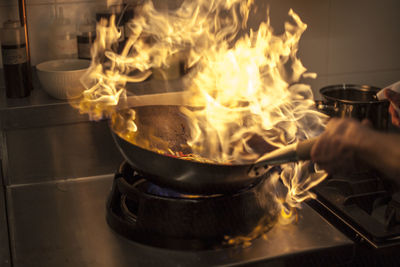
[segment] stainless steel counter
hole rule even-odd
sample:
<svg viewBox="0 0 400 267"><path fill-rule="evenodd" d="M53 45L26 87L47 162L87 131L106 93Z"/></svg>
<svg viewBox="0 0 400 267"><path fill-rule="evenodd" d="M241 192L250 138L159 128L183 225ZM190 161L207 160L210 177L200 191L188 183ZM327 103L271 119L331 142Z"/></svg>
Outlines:
<svg viewBox="0 0 400 267"><path fill-rule="evenodd" d="M353 244L351 241L325 221L313 210L306 205L300 211L299 223L286 226L277 226L267 233L267 240L261 239L256 240L250 248L234 248L212 251L188 252L154 248L138 244L121 237L114 233L108 226L105 219L105 203L112 184L112 175L94 177L21 185L12 185L7 188L7 202L9 213L12 258L14 266L108 266L194 266L233 265L256 263L276 263L290 255L297 255L307 253L311 255L318 252L342 249L342 253L346 252L351 256Z"/></svg>

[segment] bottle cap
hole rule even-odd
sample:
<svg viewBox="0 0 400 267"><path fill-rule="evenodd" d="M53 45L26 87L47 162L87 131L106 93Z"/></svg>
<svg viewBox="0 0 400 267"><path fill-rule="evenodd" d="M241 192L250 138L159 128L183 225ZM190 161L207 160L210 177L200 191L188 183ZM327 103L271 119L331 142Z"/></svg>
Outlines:
<svg viewBox="0 0 400 267"><path fill-rule="evenodd" d="M25 43L24 35L24 31L19 20L8 20L3 23L3 28L0 29L0 37L2 44L7 45L16 45Z"/></svg>
<svg viewBox="0 0 400 267"><path fill-rule="evenodd" d="M82 33L94 32L96 31L95 20L91 19L90 15L87 11L82 18L82 22L79 26L79 32Z"/></svg>

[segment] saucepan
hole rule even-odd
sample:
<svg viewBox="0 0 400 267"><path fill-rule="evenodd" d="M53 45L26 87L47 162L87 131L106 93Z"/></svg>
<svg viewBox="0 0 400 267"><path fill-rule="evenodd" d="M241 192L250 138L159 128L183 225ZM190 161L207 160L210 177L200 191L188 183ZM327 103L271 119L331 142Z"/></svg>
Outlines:
<svg viewBox="0 0 400 267"><path fill-rule="evenodd" d="M371 121L374 128L381 130L386 130L388 126L388 112L389 102L386 100L378 100L377 95L381 88L367 85L343 84L338 84L324 87L319 90L324 99L325 100L317 101L317 109L332 117L348 117L360 120L367 119Z"/></svg>
<svg viewBox="0 0 400 267"><path fill-rule="evenodd" d="M175 151L180 151L184 154L190 153L190 148L186 145L189 137L189 130L186 120L181 114L178 106L143 106L135 108L136 116L135 122L140 130L134 140L126 140L113 128L112 135L120 151L129 164L134 168L145 174L148 180L162 186L177 190L181 192L206 194L236 192L250 185L266 175L271 166L277 165L287 162L309 159L310 151L315 140L309 140L267 153L256 162L249 164L223 164L186 160L178 157L174 157L156 152L168 149Z"/></svg>

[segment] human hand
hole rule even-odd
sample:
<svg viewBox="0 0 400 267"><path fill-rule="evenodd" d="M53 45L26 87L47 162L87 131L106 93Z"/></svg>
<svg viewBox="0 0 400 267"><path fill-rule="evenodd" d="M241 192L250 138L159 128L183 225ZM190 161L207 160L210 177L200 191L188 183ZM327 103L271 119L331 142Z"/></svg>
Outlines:
<svg viewBox="0 0 400 267"><path fill-rule="evenodd" d="M398 93L390 89L386 89L384 92L385 96L391 103L391 104L389 108L389 113L391 114L392 122L393 125L400 127L400 115L395 108L400 109L400 93Z"/></svg>
<svg viewBox="0 0 400 267"><path fill-rule="evenodd" d="M358 169L360 169L360 158L358 154L359 149L363 144L366 138L369 138L369 135L374 132L370 127L370 123L367 119L361 123L353 119L345 118L332 118L328 123L326 128L322 135L318 138L311 151L311 159L330 174L342 174L349 173Z"/></svg>

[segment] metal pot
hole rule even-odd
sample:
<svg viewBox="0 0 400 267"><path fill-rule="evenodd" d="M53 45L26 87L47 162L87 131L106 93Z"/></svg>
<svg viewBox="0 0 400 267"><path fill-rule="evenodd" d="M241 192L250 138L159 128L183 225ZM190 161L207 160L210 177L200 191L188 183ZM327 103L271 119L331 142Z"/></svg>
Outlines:
<svg viewBox="0 0 400 267"><path fill-rule="evenodd" d="M378 100L376 95L380 90L380 88L366 85L341 84L339 85L334 85L321 88L320 92L324 99L316 102L318 110L332 117L351 117L360 120L367 119L371 121L374 128L381 130L386 130L388 126L388 112L389 102L386 100Z"/></svg>

